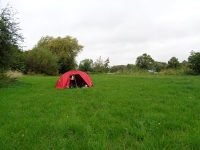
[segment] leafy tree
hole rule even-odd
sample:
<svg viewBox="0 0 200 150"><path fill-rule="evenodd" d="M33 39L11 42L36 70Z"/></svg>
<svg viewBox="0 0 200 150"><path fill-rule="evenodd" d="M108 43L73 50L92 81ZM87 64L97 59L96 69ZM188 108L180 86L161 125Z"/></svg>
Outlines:
<svg viewBox="0 0 200 150"><path fill-rule="evenodd" d="M192 51L191 54L188 59L189 67L195 72L193 73L200 74L200 52L196 52Z"/></svg>
<svg viewBox="0 0 200 150"><path fill-rule="evenodd" d="M26 72L30 72L39 73L50 75L54 75L58 73L58 66L57 62L58 60L56 55L52 55L54 54L48 50L44 48L36 48L34 49L26 52L26 60L25 58L26 66Z"/></svg>
<svg viewBox="0 0 200 150"><path fill-rule="evenodd" d="M136 66L142 69L152 69L154 65L154 61L151 56L145 53L144 54L138 57L137 56L136 62Z"/></svg>
<svg viewBox="0 0 200 150"><path fill-rule="evenodd" d="M21 34L19 34L19 30L18 24L14 18L14 14L10 8L5 8L1 10L0 15L0 70L1 72L5 70L10 66L11 62L14 58L13 55L15 50L18 49L19 41L22 41L23 39Z"/></svg>
<svg viewBox="0 0 200 150"><path fill-rule="evenodd" d="M91 59L85 59L81 61L79 65L79 69L83 71L87 71L92 72L93 70L93 60Z"/></svg>
<svg viewBox="0 0 200 150"><path fill-rule="evenodd" d="M180 61L179 63L178 58L174 57L172 57L168 62L168 68L172 68L176 69L180 67Z"/></svg>
<svg viewBox="0 0 200 150"><path fill-rule="evenodd" d="M59 73L63 73L71 69L73 69L76 67L76 63L75 58L80 51L82 50L83 46L79 44L77 39L75 38L70 37L72 36L67 36L63 38L59 37L55 38L53 37L47 36L41 38L36 46L36 48L44 48L49 50L58 57Z"/></svg>

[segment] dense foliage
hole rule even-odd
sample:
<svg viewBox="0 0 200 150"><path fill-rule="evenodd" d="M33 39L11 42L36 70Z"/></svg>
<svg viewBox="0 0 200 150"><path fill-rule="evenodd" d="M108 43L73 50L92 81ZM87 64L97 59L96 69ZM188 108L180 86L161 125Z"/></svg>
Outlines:
<svg viewBox="0 0 200 150"><path fill-rule="evenodd" d="M180 61L179 63L178 58L174 57L172 57L168 62L168 68L172 68L176 69L180 67Z"/></svg>
<svg viewBox="0 0 200 150"><path fill-rule="evenodd" d="M28 73L32 72L37 73L51 75L56 75L58 72L58 66L57 62L58 60L56 55L53 55L53 53L47 49L43 48L34 48L33 50L26 52L25 62L26 66L25 72Z"/></svg>
<svg viewBox="0 0 200 150"><path fill-rule="evenodd" d="M14 16L14 14L10 8L5 8L1 10L0 15L0 70L1 72L4 71L10 67L13 62L16 51L19 51L19 46L18 42L23 39L21 35L20 33L19 35L19 29L20 31L18 24L15 19Z"/></svg>
<svg viewBox="0 0 200 150"><path fill-rule="evenodd" d="M193 70L195 74L200 74L200 52L191 52L191 54L188 59L189 65L189 67Z"/></svg>
<svg viewBox="0 0 200 150"><path fill-rule="evenodd" d="M153 69L154 65L154 61L151 56L145 53L144 54L138 57L137 56L136 62L136 66L142 69Z"/></svg>
<svg viewBox="0 0 200 150"><path fill-rule="evenodd" d="M48 50L53 53L53 54L57 56L58 60L58 67L59 73L63 73L69 70L74 69L75 69L76 65L76 63L75 59L78 53L82 50L83 46L79 44L77 39L70 36L67 36L63 38L59 37L55 38L53 37L47 36L41 38L38 43L35 47L36 48L44 48Z"/></svg>

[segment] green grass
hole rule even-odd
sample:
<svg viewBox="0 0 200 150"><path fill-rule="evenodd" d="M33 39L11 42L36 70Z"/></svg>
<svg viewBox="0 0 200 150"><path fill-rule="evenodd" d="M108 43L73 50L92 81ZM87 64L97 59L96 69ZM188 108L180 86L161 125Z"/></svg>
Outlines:
<svg viewBox="0 0 200 150"><path fill-rule="evenodd" d="M120 149L153 149L170 149L200 149L200 77L188 76L161 76L157 75L145 76L117 75L93 75L94 88L78 89L58 90L53 87L58 77L28 76L23 77L13 85L0 89L0 149L17 149L21 150L32 149L38 150L55 149Z"/></svg>

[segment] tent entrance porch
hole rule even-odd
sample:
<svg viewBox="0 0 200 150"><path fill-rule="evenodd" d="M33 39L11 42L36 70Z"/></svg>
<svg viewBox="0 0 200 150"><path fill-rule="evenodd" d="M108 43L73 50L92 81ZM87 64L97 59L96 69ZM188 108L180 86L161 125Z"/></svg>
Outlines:
<svg viewBox="0 0 200 150"><path fill-rule="evenodd" d="M75 75L70 76L70 85L69 83L70 86L68 87L73 88L80 87L78 88L85 87L87 86L87 84L82 78L79 74L75 74Z"/></svg>

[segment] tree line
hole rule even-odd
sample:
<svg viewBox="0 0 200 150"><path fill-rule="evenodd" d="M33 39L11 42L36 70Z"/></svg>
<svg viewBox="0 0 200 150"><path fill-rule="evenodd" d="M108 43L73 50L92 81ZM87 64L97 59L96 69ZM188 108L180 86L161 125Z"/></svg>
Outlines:
<svg viewBox="0 0 200 150"><path fill-rule="evenodd" d="M156 61L149 55L145 53L140 56L137 57L136 62L132 64L122 65L117 65L109 67L107 62L106 68L104 67L103 62L104 61L100 61L102 65L99 66L103 66L100 68L101 72L108 72L113 73L117 72L118 73L139 72L143 71L156 73L164 71L173 70L174 72L178 71L182 71L182 73L187 74L200 74L200 52L196 52L192 51L187 61L185 60L181 62L179 62L178 58L174 57L171 57L167 63L166 62L162 62ZM80 70L92 72L100 72L94 67L96 66L92 59L85 59L80 62L79 67Z"/></svg>
<svg viewBox="0 0 200 150"><path fill-rule="evenodd" d="M176 70L181 69L185 69L187 73L200 74L200 52L196 52L192 51L187 61L179 62L178 58L172 57L167 63L155 61L151 56L145 53L137 57L136 62L132 64L112 66L109 66L110 61L109 58L105 59L105 60L100 57L95 61L89 58L82 60L78 65L76 61L76 55L83 50L83 46L79 43L77 39L71 36L59 37L46 36L41 38L35 46L30 50L26 51L22 51L19 43L23 41L23 36L19 33L20 29L17 22L15 21L13 12L8 8L3 8L0 13L0 77L7 70L17 70L22 72L26 74L31 73L53 75L61 74L69 70L74 69L78 69L89 72L102 73L112 72L110 73L128 71L136 72L139 71L159 72L163 70L172 69Z"/></svg>

